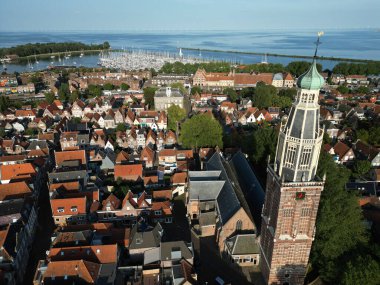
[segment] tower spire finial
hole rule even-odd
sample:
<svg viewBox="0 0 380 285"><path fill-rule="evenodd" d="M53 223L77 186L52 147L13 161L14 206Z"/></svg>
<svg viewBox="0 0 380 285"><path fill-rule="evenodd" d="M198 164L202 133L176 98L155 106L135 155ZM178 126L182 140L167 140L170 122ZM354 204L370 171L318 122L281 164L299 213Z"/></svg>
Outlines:
<svg viewBox="0 0 380 285"><path fill-rule="evenodd" d="M315 59L317 55L318 47L321 43L320 41L320 37L324 35L324 33L325 32L321 31L317 33L318 37L316 43L315 41L316 47L314 56L314 60Z"/></svg>

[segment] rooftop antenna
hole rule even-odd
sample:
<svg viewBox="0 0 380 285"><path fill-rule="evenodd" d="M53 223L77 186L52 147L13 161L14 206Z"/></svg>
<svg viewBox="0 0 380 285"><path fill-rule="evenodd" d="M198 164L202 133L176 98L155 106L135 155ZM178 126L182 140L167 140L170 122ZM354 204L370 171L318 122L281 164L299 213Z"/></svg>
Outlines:
<svg viewBox="0 0 380 285"><path fill-rule="evenodd" d="M314 57L315 59L317 56L318 46L321 44L320 39L320 37L324 35L324 33L325 32L321 31L317 33L318 37L316 43L315 41L316 47Z"/></svg>

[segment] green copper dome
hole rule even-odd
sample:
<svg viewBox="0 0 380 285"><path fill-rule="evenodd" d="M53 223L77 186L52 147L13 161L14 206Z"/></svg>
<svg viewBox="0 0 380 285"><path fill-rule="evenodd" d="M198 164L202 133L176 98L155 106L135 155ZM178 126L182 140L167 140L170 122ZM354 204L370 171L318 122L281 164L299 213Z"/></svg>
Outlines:
<svg viewBox="0 0 380 285"><path fill-rule="evenodd" d="M320 89L324 84L324 79L319 73L317 70L315 57L314 59L311 66L309 70L300 76L297 81L297 86L302 89L315 90L320 90Z"/></svg>

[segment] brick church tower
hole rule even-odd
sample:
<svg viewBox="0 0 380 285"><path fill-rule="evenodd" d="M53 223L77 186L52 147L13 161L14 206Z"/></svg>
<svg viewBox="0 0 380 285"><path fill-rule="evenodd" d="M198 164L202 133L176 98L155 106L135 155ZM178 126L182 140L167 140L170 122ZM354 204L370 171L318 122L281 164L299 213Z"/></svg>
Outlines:
<svg viewBox="0 0 380 285"><path fill-rule="evenodd" d="M294 285L303 285L310 252L315 232L315 224L321 193L324 187L324 181L317 177L316 174L323 135L323 131L319 125L319 117L320 107L318 103L319 91L324 83L323 77L318 73L316 65L316 55L319 42L318 36L317 46L312 64L309 70L298 78L297 82L298 92L290 112L287 122L281 126L279 135L274 164L268 166L267 173L266 195L262 213L262 222L260 246L261 250L261 270L267 284Z"/></svg>

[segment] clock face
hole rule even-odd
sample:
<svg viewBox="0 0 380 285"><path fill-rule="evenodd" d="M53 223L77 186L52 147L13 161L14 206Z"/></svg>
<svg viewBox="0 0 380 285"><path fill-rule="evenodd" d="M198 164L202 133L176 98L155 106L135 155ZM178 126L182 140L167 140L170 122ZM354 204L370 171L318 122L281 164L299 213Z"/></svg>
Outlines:
<svg viewBox="0 0 380 285"><path fill-rule="evenodd" d="M305 199L306 193L304 192L296 192L295 199L297 200L301 200Z"/></svg>

